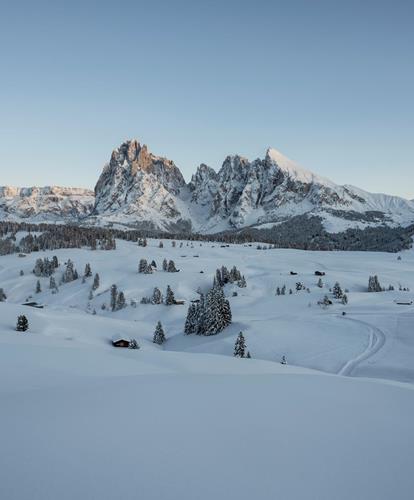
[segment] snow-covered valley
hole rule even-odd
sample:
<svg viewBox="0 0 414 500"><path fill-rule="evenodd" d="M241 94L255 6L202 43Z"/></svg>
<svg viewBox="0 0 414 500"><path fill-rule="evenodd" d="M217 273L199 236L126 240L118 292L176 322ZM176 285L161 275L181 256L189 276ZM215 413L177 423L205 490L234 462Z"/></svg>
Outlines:
<svg viewBox="0 0 414 500"><path fill-rule="evenodd" d="M0 373L1 423L0 497L10 499L114 499L180 499L280 498L289 499L409 499L414 486L411 470L414 446L412 419L414 408L414 305L398 305L413 301L414 279L414 250L397 254L360 252L317 252L275 249L258 250L255 245L231 245L165 240L161 249L158 240L149 240L146 247L117 239L117 250L67 249L0 256L0 286L8 298L0 304ZM188 305L211 287L217 268L237 266L246 279L246 288L229 283L223 288L232 310L232 324L216 335L184 335ZM52 293L48 277L37 277L32 273L37 259L56 256L60 264L54 274L59 292ZM168 284L183 305L140 304L157 287L165 294ZM110 311L110 288L114 283L125 295L127 306L114 312ZM251 359L232 357L238 332L243 332ZM139 350L112 347L113 335L137 339ZM58 284L69 258L81 277L68 283ZM367 293L368 276L377 274L382 287L394 286L394 291ZM167 340L162 346L152 343L156 322L161 320ZM330 290L337 281L346 292L348 305L334 298ZM151 274L137 273L141 258L158 265ZM24 314L29 322L28 332L15 332L17 316ZM162 271L163 259L174 260L178 273ZM100 285L91 293L94 273L99 273ZM92 276L81 280L86 264L91 266ZM26 301L35 301L44 308L22 306ZM286 285L286 295L276 295L276 290ZM332 305L317 305L327 295ZM279 363L284 355L288 364ZM41 291L35 292L38 279Z"/></svg>

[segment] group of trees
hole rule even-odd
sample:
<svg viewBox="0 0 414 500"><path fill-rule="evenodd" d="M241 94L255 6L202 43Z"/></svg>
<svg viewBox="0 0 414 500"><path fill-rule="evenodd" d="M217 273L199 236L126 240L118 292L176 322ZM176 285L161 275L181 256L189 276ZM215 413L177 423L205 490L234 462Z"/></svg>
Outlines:
<svg viewBox="0 0 414 500"><path fill-rule="evenodd" d="M184 328L185 334L210 335L216 335L232 323L232 315L229 302L225 297L223 289L220 285L215 284L206 295L200 293L200 299L195 303L190 304L187 315Z"/></svg>
<svg viewBox="0 0 414 500"><path fill-rule="evenodd" d="M0 223L0 255L15 253L28 253L46 250L53 250L63 248L87 248L94 249L111 250L116 248L115 236L112 230L103 228L87 227L82 227L74 225L39 224L8 222L4 221ZM19 242L16 241L16 235L21 231L29 233L19 240Z"/></svg>
<svg viewBox="0 0 414 500"><path fill-rule="evenodd" d="M213 285L223 286L229 283L237 283L239 287L243 288L246 287L246 281L244 277L236 267L237 266L233 266L231 270L229 271L226 266L222 266L221 269L217 269L215 274L214 281Z"/></svg>
<svg viewBox="0 0 414 500"><path fill-rule="evenodd" d="M149 265L148 261L146 259L142 258L139 263L138 268L138 272L140 273L149 274L153 273L154 269L157 269L157 265L155 261L153 259ZM172 260L167 261L167 259L164 259L162 265L163 271L168 272L178 272L175 265L174 261Z"/></svg>
<svg viewBox="0 0 414 500"><path fill-rule="evenodd" d="M175 296L169 284L166 290L165 296L165 300L161 291L157 286L154 289L151 297L143 297L141 300L141 304L150 304L157 305L159 304L172 305L176 304Z"/></svg>
<svg viewBox="0 0 414 500"><path fill-rule="evenodd" d="M125 296L123 292L118 290L118 288L116 284L111 285L110 294L110 308L112 312L114 312L122 309L126 307L126 303Z"/></svg>
<svg viewBox="0 0 414 500"><path fill-rule="evenodd" d="M285 284L281 287L278 286L276 289L276 295L286 295L286 291L287 289ZM292 289L289 289L289 294L293 294L293 293Z"/></svg>
<svg viewBox="0 0 414 500"><path fill-rule="evenodd" d="M372 275L374 276L369 276L368 285L368 292L381 292L385 290L381 286L377 275Z"/></svg>
<svg viewBox="0 0 414 500"><path fill-rule="evenodd" d="M35 265L33 270L33 274L37 277L48 277L52 275L59 266L59 264L57 256L53 256L52 260L49 260L47 257L43 259L40 258L36 260Z"/></svg>

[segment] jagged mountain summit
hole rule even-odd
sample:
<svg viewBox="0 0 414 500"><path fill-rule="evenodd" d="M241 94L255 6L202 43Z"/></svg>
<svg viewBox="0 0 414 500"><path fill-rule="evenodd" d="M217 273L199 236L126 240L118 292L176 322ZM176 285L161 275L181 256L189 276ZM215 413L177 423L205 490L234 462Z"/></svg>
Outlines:
<svg viewBox="0 0 414 500"><path fill-rule="evenodd" d="M238 230L248 227L267 229L300 216L305 218L318 217L328 233L341 232L351 227L363 228L382 225L393 226L407 226L414 223L414 201L382 194L373 194L349 185L340 185L304 169L273 148L269 148L263 159L249 160L238 155L226 157L218 172L204 164L199 165L188 184L173 161L153 154L137 140L128 140L113 151L109 162L104 167L93 192L83 189L54 187L36 188L0 187L0 220L13 220L69 222L106 226L110 225L166 231L212 233Z"/></svg>
<svg viewBox="0 0 414 500"><path fill-rule="evenodd" d="M226 157L218 173L206 164L201 164L187 185L177 166L171 160L153 155L135 139L124 143L113 151L110 162L105 166L95 188L95 205L90 221L105 225L110 223L166 230L189 230L205 233L239 229L248 226L264 227L287 220L294 216L306 214L320 216L328 231L341 231L349 227L362 227L381 224L394 225L408 225L414 221L414 202L397 197L379 194L372 194L352 186L340 186L329 180L304 169L273 148L269 148L264 158L251 161L238 155Z"/></svg>
<svg viewBox="0 0 414 500"><path fill-rule="evenodd" d="M79 188L70 188L54 186L40 187L19 188L7 186L0 186L0 220L40 222L72 222L80 220L89 215L94 205L94 193L90 190Z"/></svg>

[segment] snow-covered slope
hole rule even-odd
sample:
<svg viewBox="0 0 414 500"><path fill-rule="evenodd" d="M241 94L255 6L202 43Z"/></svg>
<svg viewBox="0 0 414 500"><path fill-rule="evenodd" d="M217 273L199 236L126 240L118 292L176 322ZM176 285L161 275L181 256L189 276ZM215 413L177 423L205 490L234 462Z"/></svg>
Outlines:
<svg viewBox="0 0 414 500"><path fill-rule="evenodd" d="M0 186L0 220L6 220L19 221L26 220L31 222L56 221L76 221L90 214L94 203L94 193L88 190L79 188L69 188L53 186L41 187L19 188L7 186Z"/></svg>
<svg viewBox="0 0 414 500"><path fill-rule="evenodd" d="M174 246L149 239L146 247L118 240L116 251L74 249L34 252L23 258L15 254L0 257L0 287L4 287L8 299L0 304L0 497L9 500L81 499L246 500L323 500L411 500L413 489L414 436L412 418L414 411L414 337L412 333L414 306L396 305L395 299L413 300L413 292L398 291L398 284L414 289L414 250L401 252L401 260L389 253L312 252L292 250L257 250L254 246L232 245L224 248L211 243L179 242ZM216 336L183 335L188 301L198 296L196 290L211 286L216 268L222 265L236 265L248 280L245 288L227 284L224 291L231 304L234 323ZM87 262L100 276L100 286L90 295L93 277L60 284L58 293L51 293L48 277L37 278L32 272L36 259L56 255L60 263L54 274L57 284L69 257L81 274ZM156 285L164 291L168 284L187 305L128 304L150 294ZM109 289L114 282L125 293L128 306L114 313L100 306L109 303ZM137 338L140 350L113 348L109 342L114 333ZM367 294L367 275L378 273L382 285L394 284L397 290ZM243 330L252 359L233 358L234 341ZM329 290L337 280L349 290L347 306L334 299ZM137 274L137 264L141 258L155 259L159 269L151 274ZM168 340L161 347L151 342L156 321L161 320ZM30 325L28 333L15 332L16 317L25 313ZM162 259L174 259L179 273L162 272ZM40 310L21 305L28 296L46 306ZM316 303L326 294L334 300L331 306L321 309ZM284 284L294 292L275 297L275 288ZM317 286L316 269L325 271L322 288ZM294 284L300 280L309 290L296 291ZM288 365L278 363L285 353ZM42 291L34 293L39 278Z"/></svg>

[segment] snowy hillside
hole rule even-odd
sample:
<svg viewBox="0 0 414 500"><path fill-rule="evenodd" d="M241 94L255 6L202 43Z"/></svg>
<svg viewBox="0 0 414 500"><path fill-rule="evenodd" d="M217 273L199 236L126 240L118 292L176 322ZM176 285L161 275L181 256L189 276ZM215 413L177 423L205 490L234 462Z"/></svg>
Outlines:
<svg viewBox="0 0 414 500"><path fill-rule="evenodd" d="M412 427L414 374L413 305L397 305L413 301L414 277L414 251L401 252L401 259L386 253L314 252L266 249L251 246L163 241L148 240L148 246L117 240L117 250L66 249L0 257L0 287L8 298L0 304L0 439L3 447L0 462L1 496L10 500L57 498L135 499L137 494L146 499L203 500L232 498L339 499L360 498L366 500L410 499L414 483L411 471L414 443ZM210 288L218 267L238 268L246 279L246 287L226 283L223 290L232 307L232 324L216 336L183 335L188 306ZM33 275L37 259L57 257L59 265L52 275L59 291L50 288L50 278ZM164 294L169 284L181 305L141 304L141 299L151 295L155 286ZM127 307L111 312L111 285L115 284L125 295ZM234 343L241 330L252 359L233 358ZM139 350L115 348L110 343L114 335L138 340ZM368 276L376 274L384 288L394 285L395 291L367 293ZM152 343L156 323L161 320L167 340L162 346ZM69 258L80 276L76 280L61 282ZM16 318L23 313L29 320L28 332L15 332ZM141 258L158 265L151 274L137 273ZM348 304L334 298L331 291L337 281L346 292ZM165 272L162 265L164 259L173 260L179 272ZM38 302L43 308L22 306L26 300ZM81 278L87 263L91 268L91 277ZM333 305L317 305L326 295ZM100 277L98 286L92 291L95 273ZM275 293L285 285L286 295ZM279 364L283 355L288 365Z"/></svg>

